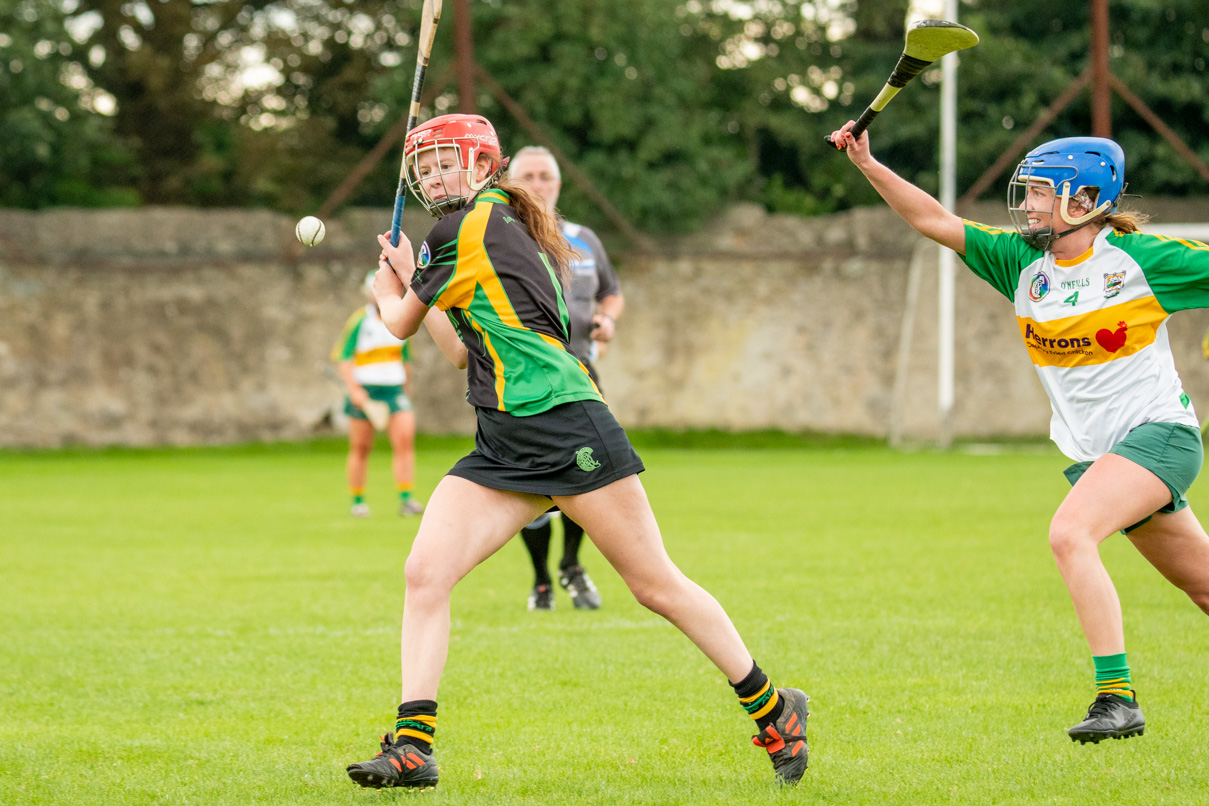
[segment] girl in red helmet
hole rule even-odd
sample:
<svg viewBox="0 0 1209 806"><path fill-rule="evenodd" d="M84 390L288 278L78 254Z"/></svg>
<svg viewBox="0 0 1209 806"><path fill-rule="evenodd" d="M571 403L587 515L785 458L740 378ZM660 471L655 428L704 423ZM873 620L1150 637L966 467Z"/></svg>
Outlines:
<svg viewBox="0 0 1209 806"><path fill-rule="evenodd" d="M374 290L383 322L397 338L410 337L423 322L444 354L468 372L468 400L477 413L476 448L451 469L431 496L407 561L402 637L402 693L396 728L384 737L377 758L348 766L349 777L366 787L425 787L435 785L438 777L432 753L438 686L448 652L451 591L457 582L553 504L581 524L639 601L678 627L724 673L759 731L753 742L769 751L778 781L795 784L807 768L806 695L797 689L773 687L751 656L724 610L710 594L687 578L669 558L638 475L644 467L587 371L568 347L569 318L562 291L573 254L543 202L521 186L501 181L503 162L496 133L487 119L473 115L444 115L410 131L405 144L405 175L414 194L439 220L421 246L417 260L405 238L394 248L385 234ZM447 315L427 316L433 305Z"/></svg>

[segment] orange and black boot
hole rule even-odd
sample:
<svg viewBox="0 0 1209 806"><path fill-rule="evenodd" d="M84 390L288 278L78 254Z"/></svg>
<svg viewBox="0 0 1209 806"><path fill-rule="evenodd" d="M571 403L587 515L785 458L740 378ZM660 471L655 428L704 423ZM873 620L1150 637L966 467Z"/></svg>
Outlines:
<svg viewBox="0 0 1209 806"><path fill-rule="evenodd" d="M363 787L383 788L390 787L423 788L435 787L438 782L438 770L432 752L419 749L414 742L396 741L389 732L381 738L381 751L373 759L347 766L349 778Z"/></svg>
<svg viewBox="0 0 1209 806"><path fill-rule="evenodd" d="M752 741L756 746L765 748L769 752L779 784L795 786L808 767L808 747L806 739L807 705L810 698L803 692L795 688L776 689L778 695L784 702L785 706L777 720L763 729Z"/></svg>

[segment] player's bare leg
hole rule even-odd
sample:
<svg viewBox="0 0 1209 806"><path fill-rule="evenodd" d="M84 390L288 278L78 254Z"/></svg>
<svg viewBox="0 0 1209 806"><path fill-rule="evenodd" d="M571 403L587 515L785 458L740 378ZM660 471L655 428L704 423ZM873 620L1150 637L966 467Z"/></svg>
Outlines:
<svg viewBox="0 0 1209 806"><path fill-rule="evenodd" d="M346 472L348 485L354 499L352 510L353 516L365 516L369 514L368 507L361 498L366 485L368 461L373 446L375 431L369 420L349 419L349 451L346 462Z"/></svg>
<svg viewBox="0 0 1209 806"><path fill-rule="evenodd" d="M455 584L487 557L491 556L525 525L550 506L548 497L498 491L456 476L446 476L433 493L404 568L406 585L401 635L401 704L395 730L382 737L381 751L374 759L349 765L347 772L356 784L375 787L429 787L439 780L431 743L436 726L436 696L448 653L450 624L450 595Z"/></svg>
<svg viewBox="0 0 1209 806"><path fill-rule="evenodd" d="M1119 455L1108 453L1092 464L1070 491L1051 522L1049 541L1055 560L1062 575L1093 655L1107 655L1125 651L1120 603L1112 582L1099 556L1099 544L1113 534L1142 520L1170 502L1172 493L1157 476L1139 465ZM1122 495L1121 490L1129 490L1129 495Z"/></svg>
<svg viewBox="0 0 1209 806"><path fill-rule="evenodd" d="M750 670L752 657L724 610L710 594L684 575L667 554L656 521L641 483L636 475L624 478L597 490L577 496L555 496L554 500L561 510L582 526L593 542L622 578L640 603L665 618L683 632L732 682L740 680Z"/></svg>
<svg viewBox="0 0 1209 806"><path fill-rule="evenodd" d="M1119 598L1099 555L1099 545L1112 534L1139 522L1171 501L1171 492L1163 482L1150 471L1123 457L1109 452L1092 464L1070 491L1051 522L1049 539L1055 560L1062 575L1099 672L1099 664L1118 657L1124 672L1123 680L1128 680L1123 625ZM1099 693L1083 721L1068 731L1073 740L1097 742L1104 738L1120 738L1143 733L1144 719L1127 682L1113 693Z"/></svg>
<svg viewBox="0 0 1209 806"><path fill-rule="evenodd" d="M1140 553L1170 582L1188 595L1191 600L1209 615L1209 537L1189 506L1174 513L1156 513L1150 521L1130 532L1128 536Z"/></svg>
<svg viewBox="0 0 1209 806"><path fill-rule="evenodd" d="M799 781L808 766L806 730L808 696L796 688L774 688L766 675L757 666L726 612L712 595L684 575L667 554L659 529L642 485L635 474L583 495L553 498L561 510L579 524L625 582L640 603L676 626L726 675L748 715L755 721L759 732L752 742L768 751L778 782L791 785Z"/></svg>
<svg viewBox="0 0 1209 806"><path fill-rule="evenodd" d="M412 491L414 487L415 459L415 437L416 427L414 411L398 411L391 417L388 427L388 435L392 448L392 468L395 481L401 494L400 514L409 515L422 513L424 508L420 502L412 497Z"/></svg>
<svg viewBox="0 0 1209 806"><path fill-rule="evenodd" d="M549 499L541 496L494 490L457 476L445 476L434 490L405 566L406 587L402 628L403 666L402 699L435 699L440 677L447 657L450 622L450 594L455 584L480 563L496 552L526 525L549 507Z"/></svg>

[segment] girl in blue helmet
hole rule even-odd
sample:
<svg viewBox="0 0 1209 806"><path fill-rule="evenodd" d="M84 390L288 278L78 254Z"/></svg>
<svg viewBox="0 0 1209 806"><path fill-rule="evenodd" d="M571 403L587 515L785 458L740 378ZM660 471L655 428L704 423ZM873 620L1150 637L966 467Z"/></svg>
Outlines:
<svg viewBox="0 0 1209 806"><path fill-rule="evenodd" d="M1084 720L1067 731L1073 740L1092 742L1143 734L1144 724L1126 655L1120 602L1098 552L1099 543L1121 530L1151 564L1209 614L1209 538L1188 505L1186 492L1201 469L1203 452L1197 417L1177 375L1167 336L1166 319L1177 310L1209 307L1209 245L1141 233L1142 214L1117 209L1124 187L1124 153L1113 140L1091 137L1064 138L1040 145L1019 162L1009 185L1008 201L1014 232L963 220L872 157L867 132L854 139L851 121L831 136L890 206L921 234L958 253L969 268L1014 303L1020 332L1052 405L1051 438L1074 463L1064 472L1072 487L1052 519L1048 539L1091 651L1095 667L1096 697Z"/></svg>

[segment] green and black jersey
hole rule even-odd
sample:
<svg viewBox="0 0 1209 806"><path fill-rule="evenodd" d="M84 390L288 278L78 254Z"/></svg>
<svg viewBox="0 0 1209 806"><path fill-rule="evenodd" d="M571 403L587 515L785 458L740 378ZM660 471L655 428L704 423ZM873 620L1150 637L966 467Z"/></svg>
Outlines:
<svg viewBox="0 0 1209 806"><path fill-rule="evenodd" d="M569 316L560 283L548 261L500 189L490 189L479 194L470 206L439 219L422 246L411 288L422 302L446 312L468 351L468 402L477 407L495 409L519 416L534 415L571 401L602 400L599 392L582 363L568 350Z"/></svg>

